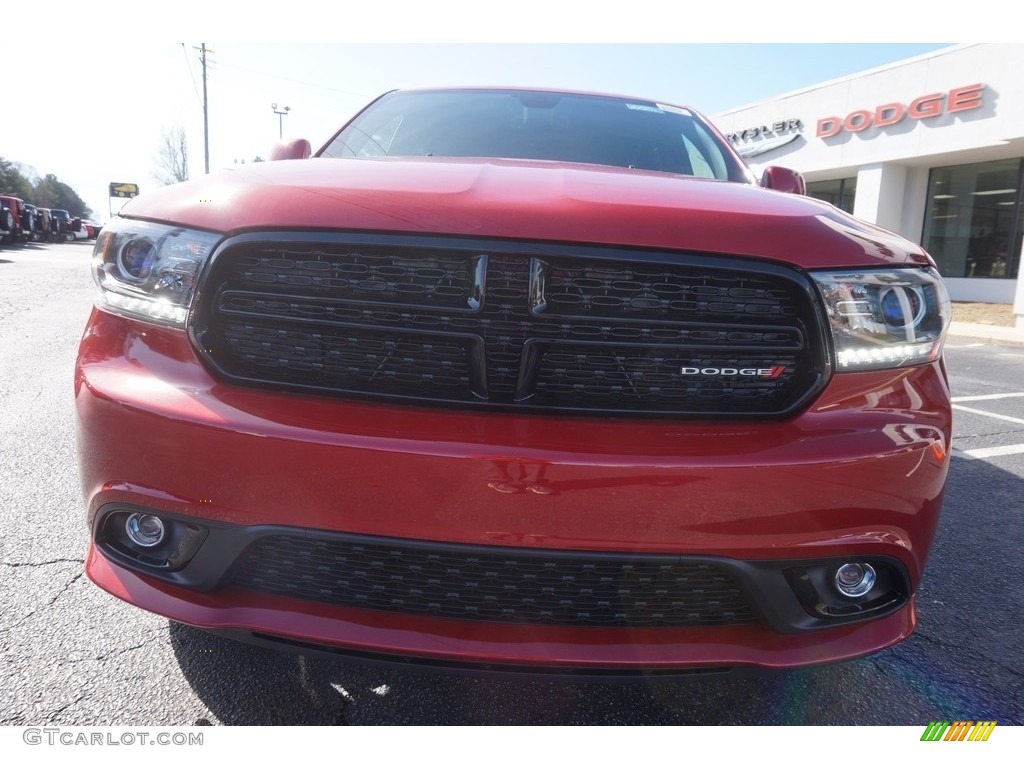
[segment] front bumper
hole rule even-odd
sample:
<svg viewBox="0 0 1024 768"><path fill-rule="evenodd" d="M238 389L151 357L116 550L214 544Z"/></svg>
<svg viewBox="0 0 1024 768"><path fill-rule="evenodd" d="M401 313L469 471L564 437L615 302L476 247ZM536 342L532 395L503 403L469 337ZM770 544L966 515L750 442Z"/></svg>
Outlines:
<svg viewBox="0 0 1024 768"><path fill-rule="evenodd" d="M184 333L128 321L96 310L84 336L75 381L83 488L92 524L107 505L143 508L227 526L270 526L408 540L557 551L704 556L745 563L863 557L890 559L906 574L908 598L899 609L869 621L794 630L769 619L749 624L692 627L570 626L473 621L329 604L218 585L204 592L109 559L93 544L85 568L92 581L123 600L183 623L362 652L449 662L561 668L672 669L730 666L790 667L826 663L871 653L904 639L914 628L913 592L920 581L938 518L949 459L949 394L941 363L895 371L836 375L810 409L787 422L693 422L560 418L397 407L241 389L218 384L203 368Z"/></svg>

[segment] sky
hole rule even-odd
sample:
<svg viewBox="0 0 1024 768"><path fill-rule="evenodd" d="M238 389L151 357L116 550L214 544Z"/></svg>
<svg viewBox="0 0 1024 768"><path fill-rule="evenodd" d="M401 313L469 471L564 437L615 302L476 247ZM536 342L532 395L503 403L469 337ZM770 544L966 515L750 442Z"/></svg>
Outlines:
<svg viewBox="0 0 1024 768"><path fill-rule="evenodd" d="M0 104L0 156L21 165L27 175L52 173L76 190L102 223L120 203L107 198L109 183L136 183L142 192L156 187L157 157L164 132L180 125L186 131L191 178L204 174L201 45L206 45L210 171L266 156L279 136L308 138L315 150L368 101L393 88L442 85L522 85L612 92L693 106L709 116L807 86L943 48L956 42L951 33L928 42L847 43L832 41L743 42L743 0L728 5L736 13L720 31L721 42L697 42L693 28L671 13L652 19L652 9L675 7L638 0L614 7L634 10L626 20L611 16L586 26L573 23L565 10L577 4L522 0L514 6L451 2L465 28L443 22L449 2L419 3L403 16L403 2L389 3L387 21L382 10L346 12L313 24L321 6L304 7L305 0L271 6L290 14L277 20L258 2L245 7L274 22L250 30L224 12L199 14L190 2L179 3L176 15L161 20L112 16L111 7L96 9L110 24L69 25L75 32L65 37L5 35L0 58L21 60L34 83L64 84L65 96L56 99L52 88L30 87ZM712 20L688 14L706 32ZM754 40L771 39L754 28ZM80 0L74 10L89 16ZM763 14L769 5L751 5ZM597 1L579 7L601 8Z"/></svg>

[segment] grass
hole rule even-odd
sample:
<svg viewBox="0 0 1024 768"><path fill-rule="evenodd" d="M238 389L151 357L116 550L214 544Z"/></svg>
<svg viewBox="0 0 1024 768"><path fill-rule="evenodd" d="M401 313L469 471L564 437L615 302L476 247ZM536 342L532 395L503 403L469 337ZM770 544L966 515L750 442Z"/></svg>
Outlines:
<svg viewBox="0 0 1024 768"><path fill-rule="evenodd" d="M989 325L1013 327L1016 323L1012 305L1008 304L996 304L976 302L953 302L953 320L959 322L975 323Z"/></svg>

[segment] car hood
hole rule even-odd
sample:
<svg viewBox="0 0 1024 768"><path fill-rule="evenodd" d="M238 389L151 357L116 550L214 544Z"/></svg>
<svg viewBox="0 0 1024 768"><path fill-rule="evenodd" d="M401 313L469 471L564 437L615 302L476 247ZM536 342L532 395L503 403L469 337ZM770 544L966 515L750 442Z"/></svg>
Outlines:
<svg viewBox="0 0 1024 768"><path fill-rule="evenodd" d="M833 268L932 263L920 247L896 235L856 219L827 204L806 197L769 191L750 185L637 170L533 161L427 158L311 159L262 163L220 171L206 177L149 192L128 202L121 215L229 233L257 230L301 229L348 230L433 234L670 249L766 258L807 268Z"/></svg>

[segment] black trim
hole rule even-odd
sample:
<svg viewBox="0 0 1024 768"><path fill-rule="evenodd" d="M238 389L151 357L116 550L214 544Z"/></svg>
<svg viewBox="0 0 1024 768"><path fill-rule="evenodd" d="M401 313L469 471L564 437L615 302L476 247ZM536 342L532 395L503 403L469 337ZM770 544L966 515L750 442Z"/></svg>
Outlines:
<svg viewBox="0 0 1024 768"><path fill-rule="evenodd" d="M188 331L201 359L220 380L257 388L446 407L630 417L686 417L696 419L785 419L804 409L824 387L831 375L830 334L816 287L806 274L777 263L742 257L670 252L662 250L428 235L303 230L249 232L223 239L203 269ZM466 304L460 306L411 300L320 294L307 296L283 287L264 294L227 283L225 254L249 246L306 248L320 243L324 248L353 247L408 249L422 254L463 255L471 273L465 276ZM710 271L720 280L729 275L777 280L790 288L797 311L781 325L756 314L686 321L669 316L645 317L641 308L621 312L557 310L546 293L550 270L567 266L613 264L628 270L645 266ZM569 349L592 344L596 354L636 356L636 349L664 357L675 354L715 358L706 367L732 359L784 357L796 381L781 381L765 402L754 381L683 379L662 383L672 372L653 363L653 395L632 395L633 377L650 375L625 370L593 371L594 388L580 394L570 386L575 377L588 376L590 358L544 397L537 397L538 349L564 345ZM401 378L402 369L383 375L385 362L372 353L363 363L347 362L349 347L429 342L432 337L462 346L466 356L448 367L430 388ZM303 373L305 362L275 357L276 352L254 353L253 363L232 356L226 325L234 317L241 325L231 333L252 348L262 338L272 351L279 343L267 333L324 334L332 340L329 366L338 369L329 379ZM503 268L496 263L501 259L524 259L523 301L501 298L501 287L487 284ZM251 296L257 301L317 304L328 317L311 318L293 310L268 315L257 308L224 307L228 298ZM607 325L637 332L637 338L615 337L595 340L550 329ZM371 313L454 318L447 326L434 329L391 321L384 325ZM708 341L713 332L726 335L774 332L790 336L761 344ZM505 361L506 353L491 358L500 325L524 324L505 344L516 360ZM478 319L489 304L492 309L508 304L485 331ZM714 394L739 384L750 397ZM671 333L681 333L683 341L658 341ZM371 374L382 377L378 386L362 381ZM437 357L423 357L423 362L410 365L437 365ZM639 340L640 330L656 332ZM507 310L514 322L503 322Z"/></svg>
<svg viewBox="0 0 1024 768"><path fill-rule="evenodd" d="M101 553L115 563L129 570L199 592L209 592L228 584L234 569L250 546L267 536L286 536L433 552L440 550L467 556L523 558L532 555L542 558L577 558L588 561L629 561L662 563L668 560L681 563L711 564L732 576L738 583L761 620L778 633L793 633L858 623L891 615L906 605L912 592L908 574L903 564L894 558L866 553L824 558L746 561L718 556L560 550L475 545L362 535L276 525L241 526L179 515L131 504L111 503L102 506L95 517L93 532L94 540ZM175 572L156 567L144 559L135 560L110 544L103 532L106 517L119 511L137 511L160 515L165 519L208 528L208 534L192 560ZM893 583L894 599L877 602L868 609L844 615L828 615L807 607L790 582L793 571L834 568L853 559L884 565ZM315 607L316 602L300 601Z"/></svg>

